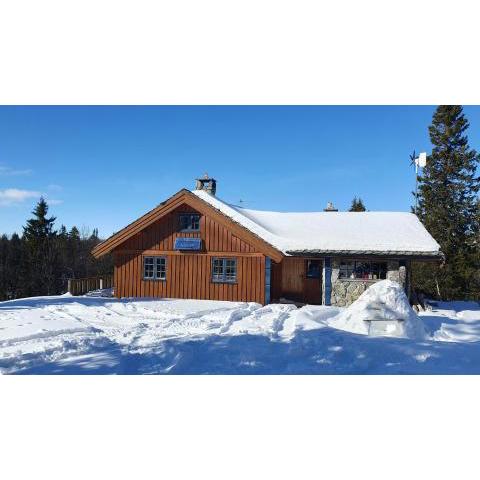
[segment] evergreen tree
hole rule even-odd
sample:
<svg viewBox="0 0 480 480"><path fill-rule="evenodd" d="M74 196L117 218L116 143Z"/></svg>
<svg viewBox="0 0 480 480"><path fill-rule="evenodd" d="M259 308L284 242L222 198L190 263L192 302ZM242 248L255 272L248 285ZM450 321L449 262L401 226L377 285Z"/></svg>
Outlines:
<svg viewBox="0 0 480 480"><path fill-rule="evenodd" d="M61 292L65 291L68 283L68 278L72 278L69 274L69 270L70 260L68 253L69 235L65 225L61 225L61 226L57 233L56 238L56 248L58 255L58 269L55 276L56 290Z"/></svg>
<svg viewBox="0 0 480 480"><path fill-rule="evenodd" d="M56 232L54 228L55 217L47 217L48 211L48 205L42 197L33 211L34 218L27 221L27 225L24 228L24 237L28 259L30 274L29 282L27 288L29 295L50 295L56 293L56 285L58 270L58 263L59 259L56 241Z"/></svg>
<svg viewBox="0 0 480 480"><path fill-rule="evenodd" d="M349 210L351 212L362 212L366 211L366 209L361 198L354 197L351 206Z"/></svg>
<svg viewBox="0 0 480 480"><path fill-rule="evenodd" d="M9 293L9 298L20 298L24 297L28 294L25 290L24 279L29 277L28 266L26 262L26 252L24 240L20 238L18 234L14 233L10 238L8 255L7 260L7 293Z"/></svg>
<svg viewBox="0 0 480 480"><path fill-rule="evenodd" d="M57 233L54 228L55 217L48 217L48 206L44 199L40 199L33 212L34 217L27 221L22 238L15 233L10 238L6 235L0 235L0 301L37 295L65 293L67 289L68 279L112 274L113 268L113 261L110 255L105 256L98 260L91 255L91 250L101 241L98 235L98 230L94 229L92 233L87 227L82 227L82 233L74 226L69 232L63 224Z"/></svg>
<svg viewBox="0 0 480 480"><path fill-rule="evenodd" d="M477 152L469 147L466 131L469 125L461 106L439 106L434 114L432 124L429 128L430 137L433 149L427 160L422 176L418 176L418 204L417 215L430 233L438 242L445 257L445 265L427 264L417 265L414 271L414 285L428 294L447 300L473 297L473 278L480 267L478 263L479 235L478 208L478 196L480 181L476 174L479 158Z"/></svg>
<svg viewBox="0 0 480 480"><path fill-rule="evenodd" d="M71 269L69 278L83 278L85 271L84 265L82 265L81 253L82 247L82 242L78 228L74 226L71 229L68 236L68 245L69 265Z"/></svg>
<svg viewBox="0 0 480 480"><path fill-rule="evenodd" d="M475 240L474 238L474 261L473 265L474 269L472 281L472 291L469 297L475 300L480 301L480 233ZM476 222L475 229L480 232L480 198L478 198L476 206Z"/></svg>
<svg viewBox="0 0 480 480"><path fill-rule="evenodd" d="M7 282L8 278L7 269L7 264L9 245L9 238L5 235L0 236L0 301L8 298L7 293Z"/></svg>

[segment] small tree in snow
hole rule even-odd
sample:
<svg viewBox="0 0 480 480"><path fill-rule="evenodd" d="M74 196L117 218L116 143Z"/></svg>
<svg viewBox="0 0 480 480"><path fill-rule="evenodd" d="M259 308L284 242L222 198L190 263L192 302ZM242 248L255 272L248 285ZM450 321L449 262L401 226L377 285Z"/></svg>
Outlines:
<svg viewBox="0 0 480 480"><path fill-rule="evenodd" d="M354 197L351 206L349 210L351 212L362 212L366 211L366 209L361 198Z"/></svg>

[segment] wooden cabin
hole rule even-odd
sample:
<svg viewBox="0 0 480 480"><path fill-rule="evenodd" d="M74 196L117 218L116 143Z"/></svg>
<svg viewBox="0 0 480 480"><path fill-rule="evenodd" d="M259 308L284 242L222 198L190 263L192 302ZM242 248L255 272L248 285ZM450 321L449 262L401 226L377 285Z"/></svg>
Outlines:
<svg viewBox="0 0 480 480"><path fill-rule="evenodd" d="M281 301L344 306L350 304L372 283L386 278L398 281L408 290L411 261L437 261L442 255L438 245L414 215L407 213L383 212L338 212L331 206L321 212L293 213L255 211L229 204L216 197L216 180L211 178L198 179L195 190L183 189L93 249L95 258L112 252L114 259L114 292L117 297L148 297L202 299L257 302L263 304Z"/></svg>

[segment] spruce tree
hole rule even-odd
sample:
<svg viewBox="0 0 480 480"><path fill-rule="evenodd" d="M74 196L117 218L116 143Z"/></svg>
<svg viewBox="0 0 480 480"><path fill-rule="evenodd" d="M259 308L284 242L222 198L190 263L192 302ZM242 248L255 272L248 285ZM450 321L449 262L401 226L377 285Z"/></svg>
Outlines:
<svg viewBox="0 0 480 480"><path fill-rule="evenodd" d="M70 269L70 260L68 252L69 235L65 225L62 224L56 235L56 248L58 256L58 270L56 274L56 284L55 288L57 292L61 292L66 291L68 283L68 278L71 278Z"/></svg>
<svg viewBox="0 0 480 480"><path fill-rule="evenodd" d="M479 243L478 210L478 195L480 183L477 173L479 156L475 150L469 147L466 131L469 125L461 106L439 106L433 116L432 125L428 128L433 149L427 160L427 164L418 180L418 204L417 215L430 233L440 245L442 251L445 255L444 265L430 264L417 265L414 271L414 285L428 294L448 300L472 297L474 292L472 282L479 267L477 263Z"/></svg>
<svg viewBox="0 0 480 480"><path fill-rule="evenodd" d="M82 228L82 233L74 226L69 232L63 224L58 231L54 230L55 217L48 217L48 205L44 199L40 199L33 212L33 218L27 221L22 238L15 233L10 238L6 235L0 235L0 301L12 298L19 298L37 295L54 295L66 292L68 278L81 278L100 275L113 274L113 262L110 254L98 260L92 256L91 251L101 240L98 236L98 229L94 229L92 233L87 227Z"/></svg>
<svg viewBox="0 0 480 480"><path fill-rule="evenodd" d="M81 242L80 233L77 227L73 226L68 235L68 251L69 265L71 269L70 278L82 278L85 273L85 268L81 261Z"/></svg>
<svg viewBox="0 0 480 480"><path fill-rule="evenodd" d="M480 301L480 233L479 233L477 237L478 238L474 238L474 250L473 275L471 286L472 293L468 297L474 300ZM478 198L476 206L476 221L475 227L478 232L480 232L480 206L480 198Z"/></svg>
<svg viewBox="0 0 480 480"><path fill-rule="evenodd" d="M49 207L42 197L33 211L34 218L28 220L24 230L24 236L26 248L28 256L28 269L30 272L27 288L29 295L50 295L56 293L56 286L58 271L58 252L56 242L56 232L54 228L55 217L47 217Z"/></svg>
<svg viewBox="0 0 480 480"><path fill-rule="evenodd" d="M7 289L11 298L21 298L27 296L27 293L25 289L25 279L29 278L30 273L28 269L27 258L24 240L15 232L10 238L7 262Z"/></svg>
<svg viewBox="0 0 480 480"><path fill-rule="evenodd" d="M362 212L366 211L366 209L361 198L354 197L351 206L349 210L351 212Z"/></svg>
<svg viewBox="0 0 480 480"><path fill-rule="evenodd" d="M8 289L7 285L8 279L7 265L8 255L10 243L8 238L5 234L0 237L0 301L7 299L8 297L7 293Z"/></svg>

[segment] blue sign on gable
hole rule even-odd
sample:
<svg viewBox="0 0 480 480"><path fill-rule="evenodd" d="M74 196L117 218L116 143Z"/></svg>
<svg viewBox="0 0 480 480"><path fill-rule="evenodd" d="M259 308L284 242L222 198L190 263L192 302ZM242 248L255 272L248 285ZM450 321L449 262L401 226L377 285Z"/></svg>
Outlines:
<svg viewBox="0 0 480 480"><path fill-rule="evenodd" d="M174 249L177 250L201 250L201 239L199 238L176 238L175 240Z"/></svg>

